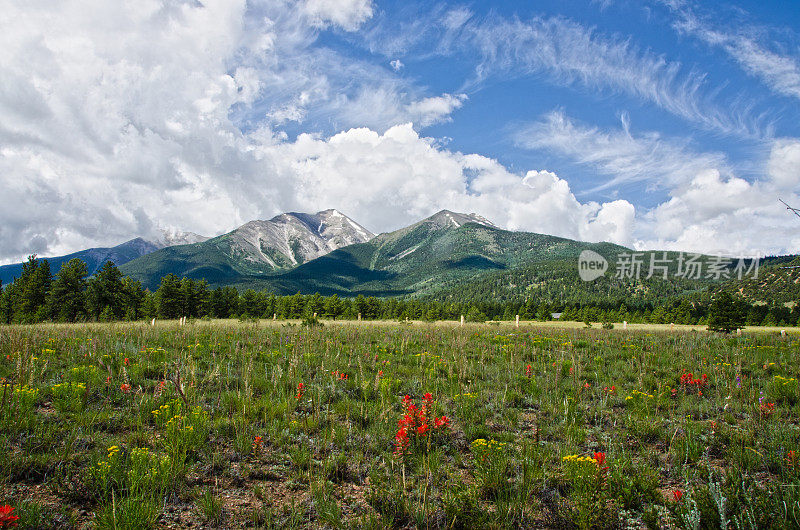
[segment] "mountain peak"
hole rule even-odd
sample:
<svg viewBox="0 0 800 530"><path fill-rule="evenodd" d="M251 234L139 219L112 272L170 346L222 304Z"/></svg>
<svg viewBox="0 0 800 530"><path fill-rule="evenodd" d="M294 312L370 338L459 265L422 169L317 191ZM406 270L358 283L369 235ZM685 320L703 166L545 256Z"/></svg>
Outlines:
<svg viewBox="0 0 800 530"><path fill-rule="evenodd" d="M182 231L172 227L168 228L163 228L159 229L157 238L148 241L160 248L162 248L179 245L192 244L206 241L211 238L191 232Z"/></svg>
<svg viewBox="0 0 800 530"><path fill-rule="evenodd" d="M294 266L319 257L344 246L368 241L374 237L372 233L336 209L326 209L313 214L298 212L288 212L280 214L267 221L252 221L235 230L228 235L236 255L241 256L256 267L263 265L270 269L280 269Z"/></svg>
<svg viewBox="0 0 800 530"><path fill-rule="evenodd" d="M444 209L422 221L424 223L432 224L438 228L458 228L467 223L476 223L485 226L494 228L495 226L492 222L480 215L473 213L468 214L455 212Z"/></svg>

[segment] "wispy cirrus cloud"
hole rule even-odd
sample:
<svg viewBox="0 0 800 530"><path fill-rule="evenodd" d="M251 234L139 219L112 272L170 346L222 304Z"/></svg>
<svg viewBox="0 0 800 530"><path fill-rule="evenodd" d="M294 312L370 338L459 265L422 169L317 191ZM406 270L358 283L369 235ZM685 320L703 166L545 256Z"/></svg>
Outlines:
<svg viewBox="0 0 800 530"><path fill-rule="evenodd" d="M368 44L371 51L384 53L388 56L406 53L452 56L459 55L475 63L473 75L460 89L468 93L493 80L529 76L541 76L554 84L587 90L628 96L648 105L653 105L702 129L721 134L745 137L763 136L759 117L751 117L748 110L731 101L722 106L715 100L716 90L708 85L705 73L694 68L688 68L659 54L638 47L628 38L600 33L595 29L562 17L537 17L525 19L495 15L478 16L466 8L446 9L436 8L430 13L405 24L396 25L395 21L380 21L368 32Z"/></svg>
<svg viewBox="0 0 800 530"><path fill-rule="evenodd" d="M696 37L710 46L722 49L748 74L759 79L777 94L800 99L800 57L787 52L774 50L776 43L765 37L768 32L764 28L740 27L735 31L728 31L717 28L694 13L685 3L667 2L666 4L677 17L674 26L679 32Z"/></svg>
<svg viewBox="0 0 800 530"><path fill-rule="evenodd" d="M558 110L546 114L540 121L524 126L513 136L516 144L527 149L547 150L568 158L574 162L591 167L595 171L610 178L597 184L591 191L603 190L626 183L647 181L653 187L669 188L690 180L701 171L714 168L729 173L726 157L720 153L697 153L690 148L686 140L666 139L656 132L651 132L635 137L630 132L627 116L622 116L622 126L615 130L605 130L575 122L562 111Z"/></svg>
<svg viewBox="0 0 800 530"><path fill-rule="evenodd" d="M637 207L634 225L635 247L643 249L658 248L735 255L772 254L800 248L800 237L776 198L781 197L796 205L800 188L800 138L778 138L769 144L762 160L755 163L760 169L761 177L753 182L740 176L723 153L695 151L685 140L667 137L655 132L632 134L626 116L618 129L604 129L579 123L559 111L552 111L539 121L524 127L516 137L517 144L522 147L555 153L609 178L596 186L595 191L633 182L645 182L666 192L668 197L651 209Z"/></svg>

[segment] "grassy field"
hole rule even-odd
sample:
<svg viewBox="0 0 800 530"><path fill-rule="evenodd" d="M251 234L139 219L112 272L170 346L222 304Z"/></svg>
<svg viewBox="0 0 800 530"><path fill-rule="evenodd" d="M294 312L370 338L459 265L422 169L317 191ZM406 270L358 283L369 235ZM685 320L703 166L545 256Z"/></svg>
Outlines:
<svg viewBox="0 0 800 530"><path fill-rule="evenodd" d="M213 321L192 323L52 325L0 327L0 504L11 506L22 528L182 528L186 527L397 528L615 527L620 528L783 528L800 526L800 403L798 338L774 329L727 337L667 326L607 330L552 324L516 327L512 324L333 323L307 328L294 323Z"/></svg>

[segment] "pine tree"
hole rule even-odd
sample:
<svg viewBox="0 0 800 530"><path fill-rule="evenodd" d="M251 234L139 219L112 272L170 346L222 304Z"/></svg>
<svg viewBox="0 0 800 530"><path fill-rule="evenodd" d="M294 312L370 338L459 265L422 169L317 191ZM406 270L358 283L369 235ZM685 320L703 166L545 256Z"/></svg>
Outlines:
<svg viewBox="0 0 800 530"><path fill-rule="evenodd" d="M124 287L121 272L112 261L106 261L96 275L89 280L87 288L87 304L90 314L97 320L104 312L107 319L110 312L112 320L124 317Z"/></svg>
<svg viewBox="0 0 800 530"><path fill-rule="evenodd" d="M260 316L258 305L258 295L256 291L252 289L248 289L242 294L240 305L241 308L240 315L247 318L256 318Z"/></svg>
<svg viewBox="0 0 800 530"><path fill-rule="evenodd" d="M325 312L326 316L330 317L334 320L343 313L344 307L338 296L335 294L325 300Z"/></svg>
<svg viewBox="0 0 800 530"><path fill-rule="evenodd" d="M63 265L57 274L52 286L48 299L49 312L53 319L64 322L74 322L85 317L86 313L86 293L87 283L86 278L88 274L86 262L76 258Z"/></svg>
<svg viewBox="0 0 800 530"><path fill-rule="evenodd" d="M169 274L162 278L160 285L155 294L156 296L158 311L158 316L162 318L173 319L180 318L183 307L181 292L181 280L174 274Z"/></svg>
<svg viewBox="0 0 800 530"><path fill-rule="evenodd" d="M146 295L140 281L127 277L122 278L122 310L125 320L131 321L140 319L143 315L143 307Z"/></svg>
<svg viewBox="0 0 800 530"><path fill-rule="evenodd" d="M48 319L46 302L52 282L52 277L47 260L38 260L35 255L31 255L23 266L21 277L13 283L19 283L15 294L19 297L14 302L14 320L19 322L28 323Z"/></svg>
<svg viewBox="0 0 800 530"><path fill-rule="evenodd" d="M737 305L732 296L727 291L720 291L712 302L709 309L708 330L725 333L729 333L739 328L744 327L746 315Z"/></svg>

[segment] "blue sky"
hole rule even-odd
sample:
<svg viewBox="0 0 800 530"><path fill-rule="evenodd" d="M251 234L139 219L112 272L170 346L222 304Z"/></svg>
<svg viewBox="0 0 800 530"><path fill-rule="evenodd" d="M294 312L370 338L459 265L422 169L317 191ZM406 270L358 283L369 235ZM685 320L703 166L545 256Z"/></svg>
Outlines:
<svg viewBox="0 0 800 530"><path fill-rule="evenodd" d="M692 150L724 153L737 175L752 181L763 177L763 160L768 156L772 137L800 137L800 86L796 86L794 96L775 91L764 80L745 70L730 54L679 28L685 12L707 24L707 30L736 35L753 33L766 50L796 54L800 43L794 28L800 28L800 10L787 3L742 2L728 5L671 8L657 2L506 2L442 3L380 2L372 19L356 32L327 31L320 35L317 45L385 69L393 59L404 63L397 75L429 95L464 93L470 98L446 120L423 129L425 135L448 139L447 148L490 156L516 172L545 166L561 175L569 175L572 188L580 199L604 200L623 197L650 208L669 195L652 180L595 191L598 184L608 179L590 165L578 163L575 158L545 147L532 149L519 144L518 132L548 113L558 111L583 125L608 130L620 129L625 115L632 135L654 133L686 143ZM426 33L405 49L382 48L379 41L401 35L421 21L441 18L454 9L468 11L472 23L491 32L494 25L519 23L533 26L554 21L579 27L599 43L622 47L634 58L646 57L675 67L675 94L681 96L681 83L696 83L699 112L716 112L732 126L709 126L671 111L651 100L632 94L613 82L583 80L511 61L476 82L476 71L484 60L476 46L467 43L448 53L437 50L442 28L422 23ZM311 120L285 128L291 135L312 130L334 135L337 126L323 120ZM745 120L747 130L735 130L738 120Z"/></svg>
<svg viewBox="0 0 800 530"><path fill-rule="evenodd" d="M365 0L153 0L115 2L66 0L52 6L12 0L0 32L0 179L7 192L0 200L0 261L12 261L31 252L56 254L176 229L212 235L283 212L338 208L376 233L400 228L444 208L482 214L503 228L541 232L590 241L611 241L643 249L665 248L742 255L800 252L795 222L776 198L800 205L800 11L794 2L693 2L689 0L630 0L438 3Z"/></svg>

